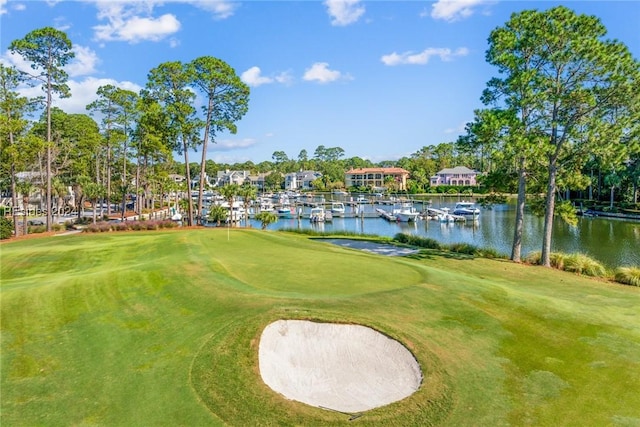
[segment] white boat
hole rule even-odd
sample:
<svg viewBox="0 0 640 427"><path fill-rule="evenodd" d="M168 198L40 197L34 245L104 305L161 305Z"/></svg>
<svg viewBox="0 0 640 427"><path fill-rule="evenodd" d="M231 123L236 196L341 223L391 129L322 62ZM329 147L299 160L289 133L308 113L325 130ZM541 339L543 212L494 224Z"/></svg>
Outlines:
<svg viewBox="0 0 640 427"><path fill-rule="evenodd" d="M313 222L324 222L325 220L325 213L323 208L317 207L316 208L312 208L310 211L310 221Z"/></svg>
<svg viewBox="0 0 640 427"><path fill-rule="evenodd" d="M356 202L357 203L361 204L366 203L368 203L368 199L364 196L360 195L362 196L357 197Z"/></svg>
<svg viewBox="0 0 640 427"><path fill-rule="evenodd" d="M274 206L272 202L269 198L261 198L259 201L259 207L260 211L272 211L274 210Z"/></svg>
<svg viewBox="0 0 640 427"><path fill-rule="evenodd" d="M437 215L439 221L443 223L452 223L456 220L455 219L450 213L449 215L449 209L445 207L441 209L442 212Z"/></svg>
<svg viewBox="0 0 640 427"><path fill-rule="evenodd" d="M325 210L324 213L324 218L325 222L332 222L333 218L333 213L330 211L332 210Z"/></svg>
<svg viewBox="0 0 640 427"><path fill-rule="evenodd" d="M241 201L235 201L234 200L230 210L229 208L229 204L226 200L219 205L227 210L227 222L229 221L234 222L238 222L244 219L246 211Z"/></svg>
<svg viewBox="0 0 640 427"><path fill-rule="evenodd" d="M413 222L418 220L420 213L414 208L412 203L408 202L402 202L398 208L394 208L392 214L396 217L397 221L404 222Z"/></svg>
<svg viewBox="0 0 640 427"><path fill-rule="evenodd" d="M331 213L337 216L342 216L345 212L345 208L344 203L340 202L332 202L331 209Z"/></svg>
<svg viewBox="0 0 640 427"><path fill-rule="evenodd" d="M462 202L457 202L454 208L453 213L454 215L475 216L479 216L481 210L475 206L475 203L466 201L460 201Z"/></svg>

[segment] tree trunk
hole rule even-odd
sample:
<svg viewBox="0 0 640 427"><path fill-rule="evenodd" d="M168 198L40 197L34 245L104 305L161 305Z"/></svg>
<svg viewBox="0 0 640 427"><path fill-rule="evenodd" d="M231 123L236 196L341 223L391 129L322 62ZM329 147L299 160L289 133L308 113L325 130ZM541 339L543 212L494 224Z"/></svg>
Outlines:
<svg viewBox="0 0 640 427"><path fill-rule="evenodd" d="M186 140L185 141L183 136L183 145L185 161L186 173L187 192L188 202L187 225L192 227L193 223L193 201L191 195L191 183L190 170L188 158L188 148Z"/></svg>
<svg viewBox="0 0 640 427"><path fill-rule="evenodd" d="M11 171L11 181L12 203L12 216L14 228L14 235L17 237L19 234L19 227L17 221L17 203L18 205L17 199L16 186L15 169L15 165L13 162L10 169Z"/></svg>
<svg viewBox="0 0 640 427"><path fill-rule="evenodd" d="M109 142L107 142L106 170L107 174L107 184L106 195L107 211L107 215L110 216L111 214L111 148ZM108 130L107 132L109 132L109 128Z"/></svg>
<svg viewBox="0 0 640 427"><path fill-rule="evenodd" d="M526 172L525 167L526 159L520 156L518 170L518 192L516 210L515 224L512 248L511 260L517 262L521 262L521 254L522 240L524 225L524 212L526 197Z"/></svg>
<svg viewBox="0 0 640 427"><path fill-rule="evenodd" d="M541 258L541 264L546 267L551 267L550 258L551 250L552 234L555 203L556 180L557 176L557 167L555 159L551 159L549 163L549 178L546 197L545 208L545 212L543 234L543 242Z"/></svg>
<svg viewBox="0 0 640 427"><path fill-rule="evenodd" d="M200 177L199 189L198 196L198 215L202 215L203 207L203 195L205 179L206 161L207 149L209 133L210 133L211 119L212 114L214 105L213 104L213 99L210 95L209 99L204 133L201 164Z"/></svg>
<svg viewBox="0 0 640 427"><path fill-rule="evenodd" d="M27 193L26 197L23 193L23 208L24 212L23 221L23 234L25 237L28 233L28 215L27 217L28 209L27 210L29 196Z"/></svg>
<svg viewBox="0 0 640 427"><path fill-rule="evenodd" d="M136 185L135 189L136 199L136 204L135 204L137 212L136 212L139 216L142 212L143 207L141 203L143 199L140 195L140 158L139 155L137 159L136 172Z"/></svg>
<svg viewBox="0 0 640 427"><path fill-rule="evenodd" d="M615 190L615 186L612 185L610 189L610 209L613 209L614 205L614 198Z"/></svg>
<svg viewBox="0 0 640 427"><path fill-rule="evenodd" d="M52 191L51 168L51 148L50 146L51 142L47 143L46 158L46 203L45 207L46 211L46 228L47 232L50 232L52 228L52 224L53 220L51 208L52 208Z"/></svg>

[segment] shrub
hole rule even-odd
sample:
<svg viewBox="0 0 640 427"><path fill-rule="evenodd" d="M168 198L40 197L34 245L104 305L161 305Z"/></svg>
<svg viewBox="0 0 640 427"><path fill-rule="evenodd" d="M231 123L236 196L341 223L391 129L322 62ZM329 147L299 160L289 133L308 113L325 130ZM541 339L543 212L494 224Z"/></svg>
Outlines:
<svg viewBox="0 0 640 427"><path fill-rule="evenodd" d="M478 256L481 256L485 258L492 259L509 259L508 255L500 253L495 249L493 248L481 248L483 249L478 249Z"/></svg>
<svg viewBox="0 0 640 427"><path fill-rule="evenodd" d="M565 270L565 263L568 255L563 253L552 253L551 252L550 257L551 266L561 270Z"/></svg>
<svg viewBox="0 0 640 427"><path fill-rule="evenodd" d="M602 264L586 255L579 253L567 255L564 256L564 264L563 268L565 271L574 272L579 274L583 274L588 276L601 277L606 275L606 269Z"/></svg>
<svg viewBox="0 0 640 427"><path fill-rule="evenodd" d="M80 225L87 225L92 222L92 218L86 217L82 216L84 217L82 217L75 219L75 224Z"/></svg>
<svg viewBox="0 0 640 427"><path fill-rule="evenodd" d="M606 275L606 269L602 264L590 257L584 254L578 253L571 254L559 253L550 253L550 262L552 267L565 271L597 277L601 277ZM541 254L538 250L529 254L525 257L525 261L532 264L540 264L541 260Z"/></svg>
<svg viewBox="0 0 640 427"><path fill-rule="evenodd" d="M399 233L394 236L393 240L394 240L400 243L406 244L423 248L432 249L441 249L440 243L435 239L416 236L404 233Z"/></svg>
<svg viewBox="0 0 640 427"><path fill-rule="evenodd" d="M552 267L563 270L564 268L564 264L566 255L562 253L550 253L550 263ZM538 265L541 264L541 251L535 251L530 253L524 258L525 262Z"/></svg>
<svg viewBox="0 0 640 427"><path fill-rule="evenodd" d="M134 230L138 231L145 230L156 230L164 228L172 228L177 227L176 223L170 220L163 220L155 221L150 220L148 221L131 221L110 223L105 221L95 224L91 224L84 229L85 232L97 232L120 231L127 231Z"/></svg>
<svg viewBox="0 0 640 427"><path fill-rule="evenodd" d="M28 229L29 233L32 234L37 234L44 233L46 230L46 226L40 225L36 226L29 226Z"/></svg>
<svg viewBox="0 0 640 427"><path fill-rule="evenodd" d="M634 286L640 286L640 267L621 267L615 270L615 281L624 284Z"/></svg>
<svg viewBox="0 0 640 427"><path fill-rule="evenodd" d="M7 239L11 237L13 232L13 225L12 221L7 218L3 216L1 217L0 218L0 239L2 240Z"/></svg>
<svg viewBox="0 0 640 427"><path fill-rule="evenodd" d="M87 227L83 229L83 232L92 233L100 232L100 230L98 224L91 224L87 226Z"/></svg>
<svg viewBox="0 0 640 427"><path fill-rule="evenodd" d="M448 246L449 250L452 252L463 254L472 255L478 255L479 251L476 246L468 243L453 243Z"/></svg>

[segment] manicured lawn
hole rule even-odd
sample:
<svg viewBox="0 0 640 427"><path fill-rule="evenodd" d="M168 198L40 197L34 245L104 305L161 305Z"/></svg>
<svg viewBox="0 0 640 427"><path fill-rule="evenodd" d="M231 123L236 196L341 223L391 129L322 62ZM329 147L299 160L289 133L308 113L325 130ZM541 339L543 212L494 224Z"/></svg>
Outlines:
<svg viewBox="0 0 640 427"><path fill-rule="evenodd" d="M640 424L640 289L541 268L432 252L404 258L386 257L348 249L289 233L249 230L207 229L63 236L12 242L0 245L1 419L2 426L135 425L344 425L350 416L285 400L262 383L257 366L257 348L262 328L275 319L288 318L362 324L375 328L407 345L422 366L424 378L420 391L400 402L367 412L352 422L363 425L428 425L461 426L533 425L626 426Z"/></svg>

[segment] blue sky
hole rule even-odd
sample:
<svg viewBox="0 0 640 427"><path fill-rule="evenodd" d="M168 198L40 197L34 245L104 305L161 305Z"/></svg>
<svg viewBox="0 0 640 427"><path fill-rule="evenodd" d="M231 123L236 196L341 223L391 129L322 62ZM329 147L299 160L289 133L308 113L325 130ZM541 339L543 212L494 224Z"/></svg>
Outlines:
<svg viewBox="0 0 640 427"><path fill-rule="evenodd" d="M577 12L598 16L608 30L608 37L624 42L636 58L640 58L640 1L495 1L475 0L453 1L363 1L354 0L304 1L161 1L157 0L119 1L40 1L0 0L0 62L26 67L19 57L12 56L6 47L13 41L40 27L52 26L65 31L75 46L76 59L68 67L72 97L54 103L68 113L86 113L85 106L93 100L98 86L112 84L136 91L144 87L148 71L164 62L177 60L187 62L201 56L214 56L230 64L251 88L249 111L238 124L238 134L220 134L207 156L217 162L271 161L274 151L283 151L293 159L305 148L311 157L317 146L344 148L345 157L359 156L376 162L408 156L424 146L454 141L473 117L473 110L481 107L480 96L488 80L498 72L484 61L489 31L506 23L512 13L527 9L543 10L562 3ZM24 95L37 95L43 93L37 88L23 88Z"/></svg>

